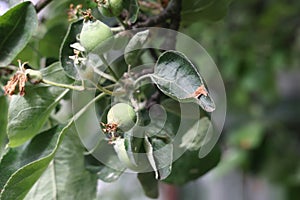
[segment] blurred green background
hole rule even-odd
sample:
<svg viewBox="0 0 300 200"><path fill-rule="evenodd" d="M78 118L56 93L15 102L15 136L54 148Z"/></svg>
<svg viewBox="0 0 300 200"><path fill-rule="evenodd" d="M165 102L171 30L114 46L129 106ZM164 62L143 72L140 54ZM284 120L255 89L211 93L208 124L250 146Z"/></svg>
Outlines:
<svg viewBox="0 0 300 200"><path fill-rule="evenodd" d="M223 77L226 89L228 106L226 122L220 142L223 149L223 159L214 173L226 178L225 184L230 183L230 179L237 179L237 188L228 190L226 195L219 199L299 199L300 195L300 76L300 2L293 0L286 1L272 0L247 0L243 1L232 1L230 5L226 16L220 21L216 23L196 23L186 29L186 33L201 43L214 59ZM228 193L235 194L232 198Z"/></svg>

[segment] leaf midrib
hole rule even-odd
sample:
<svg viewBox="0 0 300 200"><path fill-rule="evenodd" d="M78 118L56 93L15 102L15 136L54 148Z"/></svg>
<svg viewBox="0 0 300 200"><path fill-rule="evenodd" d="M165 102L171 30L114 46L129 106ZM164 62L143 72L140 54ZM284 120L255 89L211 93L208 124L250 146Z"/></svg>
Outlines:
<svg viewBox="0 0 300 200"><path fill-rule="evenodd" d="M152 75L153 77L159 80L165 81L169 83L171 83L175 85L179 88L181 89L188 94L189 94L191 93L187 91L187 90L176 83L176 80L171 80L165 79L156 75ZM183 99L187 99L188 97L184 98L180 98Z"/></svg>

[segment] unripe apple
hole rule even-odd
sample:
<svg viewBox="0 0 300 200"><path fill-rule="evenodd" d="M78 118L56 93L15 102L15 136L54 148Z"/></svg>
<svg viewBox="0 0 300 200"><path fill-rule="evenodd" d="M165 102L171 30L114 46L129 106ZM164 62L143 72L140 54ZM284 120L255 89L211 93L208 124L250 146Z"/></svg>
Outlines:
<svg viewBox="0 0 300 200"><path fill-rule="evenodd" d="M28 79L32 84L36 84L41 82L43 80L43 76L41 72L37 70L27 69L25 71L26 76L27 74Z"/></svg>
<svg viewBox="0 0 300 200"><path fill-rule="evenodd" d="M110 49L112 47L111 43L113 42L109 39L113 39L113 34L111 30L107 25L102 22L98 20L88 20L83 22L83 27L80 34L80 44L84 47L87 52L91 52L92 51L98 53L102 53Z"/></svg>
<svg viewBox="0 0 300 200"><path fill-rule="evenodd" d="M129 105L125 103L118 103L111 107L112 108L108 111L107 118L107 123L110 124L117 124L118 129L122 130L123 131L127 131L131 129L134 125L136 121L136 113L132 107L132 106Z"/></svg>

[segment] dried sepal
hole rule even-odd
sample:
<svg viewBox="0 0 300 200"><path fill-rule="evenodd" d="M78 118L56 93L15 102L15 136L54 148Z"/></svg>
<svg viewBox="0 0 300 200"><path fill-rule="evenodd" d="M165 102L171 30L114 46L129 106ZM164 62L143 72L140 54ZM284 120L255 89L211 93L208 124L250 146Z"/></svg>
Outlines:
<svg viewBox="0 0 300 200"><path fill-rule="evenodd" d="M92 10L91 9L87 9L87 10L81 12L81 14L83 17L85 22L90 21L95 21L95 19L92 14Z"/></svg>
<svg viewBox="0 0 300 200"><path fill-rule="evenodd" d="M106 124L102 122L100 122L100 123L103 128L102 130L108 139L109 143L108 141L109 144L113 144L113 143L116 139L120 137L120 134L118 132L118 125L115 123L108 123Z"/></svg>
<svg viewBox="0 0 300 200"><path fill-rule="evenodd" d="M4 87L5 95L7 95L12 96L15 92L17 84L19 88L19 94L22 96L26 95L25 94L25 84L27 81L27 75L25 67L24 66L28 63L26 62L22 64L20 60L18 60L19 64L19 68L12 78L10 79Z"/></svg>
<svg viewBox="0 0 300 200"><path fill-rule="evenodd" d="M75 7L74 8L74 4L70 4L67 14L68 14L68 20L70 21L75 20L79 18L82 11L82 4L80 4Z"/></svg>

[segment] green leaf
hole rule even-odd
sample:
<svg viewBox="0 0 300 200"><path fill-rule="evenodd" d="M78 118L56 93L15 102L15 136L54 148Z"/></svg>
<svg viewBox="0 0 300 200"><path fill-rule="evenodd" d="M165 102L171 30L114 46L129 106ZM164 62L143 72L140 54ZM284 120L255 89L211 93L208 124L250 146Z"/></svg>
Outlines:
<svg viewBox="0 0 300 200"><path fill-rule="evenodd" d="M126 31L124 32L120 32L114 35L114 39L113 39L114 41L112 49L115 50L121 50L125 49L126 45L127 45L131 38L131 35L127 34L126 35Z"/></svg>
<svg viewBox="0 0 300 200"><path fill-rule="evenodd" d="M0 113L1 111L0 120L0 158L1 158L4 148L6 137L7 139L7 121L8 107L8 103L7 99L3 94L2 88L0 88Z"/></svg>
<svg viewBox="0 0 300 200"><path fill-rule="evenodd" d="M221 19L226 15L228 7L230 1L228 0L195 0L197 1L192 0L188 0L183 3L183 8L181 13L182 21L183 25L188 25L196 22L203 21L217 21Z"/></svg>
<svg viewBox="0 0 300 200"><path fill-rule="evenodd" d="M17 148L9 149L7 153L3 157L0 163L0 187L1 191L0 198L2 200L19 199L23 199L30 189L46 169L49 164L53 158L65 134L69 128L72 123L70 123L64 127L55 127L41 133L37 136L29 143Z"/></svg>
<svg viewBox="0 0 300 200"><path fill-rule="evenodd" d="M69 58L69 56L73 56L74 55L73 48L70 47L70 45L76 43L77 41L78 43L77 38L80 33L83 26L83 20L79 20L70 24L66 35L60 49L60 59L61 65L65 71L68 76L74 79L77 79L78 77L78 73L76 68L72 59Z"/></svg>
<svg viewBox="0 0 300 200"><path fill-rule="evenodd" d="M83 154L85 150L80 141L74 127L72 129L70 128L68 133L66 134L62 143L58 149L56 153L54 158L50 164L47 169L41 177L35 184L27 195L25 199L27 200L46 199L52 199L54 198L59 200L72 199L95 199L96 195L97 176L91 173L85 169L84 160L84 156Z"/></svg>
<svg viewBox="0 0 300 200"><path fill-rule="evenodd" d="M220 149L216 146L207 156L201 159L199 159L198 155L198 151L187 151L177 160L173 163L172 167L172 171L170 175L164 180L162 181L172 184L178 185L182 185L188 182L196 179L203 175L213 168L219 163L220 159Z"/></svg>
<svg viewBox="0 0 300 200"><path fill-rule="evenodd" d="M127 45L124 52L124 57L127 64L130 65L134 66L136 63L138 59L137 58L139 57L142 50L141 50L144 44L146 43L149 36L149 30L147 30L139 32L133 36Z"/></svg>
<svg viewBox="0 0 300 200"><path fill-rule="evenodd" d="M125 0L124 5L125 5L125 9L127 9L129 13L128 19L130 23L135 23L137 19L139 11L139 7L138 0Z"/></svg>
<svg viewBox="0 0 300 200"><path fill-rule="evenodd" d="M36 30L38 23L36 12L32 3L30 2L26 2L19 4L12 8L10 10L0 17L0 39L1 37L0 46L0 66L5 66L11 63L18 53L22 51L22 50L26 45L29 41L33 34Z"/></svg>
<svg viewBox="0 0 300 200"><path fill-rule="evenodd" d="M119 178L123 173L125 171L121 171L113 169L105 165L101 165L101 169L98 171L97 176L99 179L105 182L109 182L107 183L113 182L119 179Z"/></svg>
<svg viewBox="0 0 300 200"><path fill-rule="evenodd" d="M156 138L151 138L151 140L147 137L145 137L144 144L146 151L148 159L155 173L155 178L161 180L165 179L171 173L171 169L173 160L173 145L171 144L166 144L163 140Z"/></svg>
<svg viewBox="0 0 300 200"><path fill-rule="evenodd" d="M173 159L173 146L172 144L168 144L163 140L156 138L152 138L152 143L154 160L155 160L157 168L159 172L159 179L162 180L169 176L171 172Z"/></svg>
<svg viewBox="0 0 300 200"><path fill-rule="evenodd" d="M162 105L153 105L147 114L144 114L144 118L149 116L152 122L148 123L146 121L147 125L145 130L146 132L148 137L150 137L154 136L159 138L164 139L169 142L175 136L179 126L180 122L180 118L176 115L171 112L166 112L166 110L165 105L161 104Z"/></svg>
<svg viewBox="0 0 300 200"><path fill-rule="evenodd" d="M151 198L158 198L159 195L158 182L155 178L155 174L153 172L150 172L146 173L138 173L138 176L137 176L140 183L146 196L150 197Z"/></svg>
<svg viewBox="0 0 300 200"><path fill-rule="evenodd" d="M161 104L168 113L172 114L185 119L199 119L200 115L194 115L196 114L191 115L190 111L191 112L195 111L195 104L193 103L185 103L184 105L180 105L180 103L173 99L169 98L162 101ZM184 110L184 111L182 110L183 108ZM185 107L182 107L183 106Z"/></svg>
<svg viewBox="0 0 300 200"><path fill-rule="evenodd" d="M140 155L141 149L143 142L143 138L138 137L134 137L134 131L132 134L126 133L124 135L125 149L126 147L127 154L132 163L136 164L134 165L139 165L141 160L140 159Z"/></svg>
<svg viewBox="0 0 300 200"><path fill-rule="evenodd" d="M180 103L177 101L173 99L169 98L165 99L165 100L161 102L161 104L167 112L169 112L179 117L185 117L183 118L189 117L189 115L183 116L182 115L181 109L180 107Z"/></svg>
<svg viewBox="0 0 300 200"><path fill-rule="evenodd" d="M59 23L49 28L44 36L40 41L39 43L39 47L40 53L44 56L48 58L53 58L58 59L59 57L60 45L62 44L66 30L66 25L63 23Z"/></svg>
<svg viewBox="0 0 300 200"><path fill-rule="evenodd" d="M107 166L97 159L92 155L89 155L85 156L85 168L92 173L96 174L97 178L105 182L113 182L119 179L119 178L123 173L125 169L125 166L124 168L114 169L108 166ZM109 158L111 162L118 162L120 161L113 157L111 157ZM108 142L106 141L105 141L106 143Z"/></svg>
<svg viewBox="0 0 300 200"><path fill-rule="evenodd" d="M67 89L40 84L38 85L30 85L26 86L25 90L26 92L25 96L21 96L17 95L12 96L9 106L8 115L8 124L7 131L9 139L9 146L14 147L19 146L39 133L44 124L47 120L51 112L56 106L63 97L69 90ZM59 63L54 63L54 64L42 70L41 71L43 75L44 79L59 83L70 84L74 81L66 76L64 72Z"/></svg>
<svg viewBox="0 0 300 200"><path fill-rule="evenodd" d="M193 96L193 93L201 86L205 87L205 84L197 70L191 62L186 56L179 52L175 51L165 51L159 58L154 68L154 73L151 77L161 91L168 96L180 102L193 102L199 104L206 112L211 112L215 109L215 105L209 93L207 95ZM205 88L206 92L208 90Z"/></svg>
<svg viewBox="0 0 300 200"><path fill-rule="evenodd" d="M17 64L18 63L17 60L25 61L29 63L30 63L30 67L31 67L34 69L40 69L40 62L42 58L42 55L37 50L39 47L39 42L38 38L32 37L30 41L25 47L16 57L13 62L13 63Z"/></svg>
<svg viewBox="0 0 300 200"><path fill-rule="evenodd" d="M138 146L134 141L129 141L127 137L126 141L124 138L117 138L113 143L113 147L117 155L119 165L124 166L134 171L138 172L146 170L151 169L151 167L144 153L134 155L138 150L134 148Z"/></svg>
<svg viewBox="0 0 300 200"><path fill-rule="evenodd" d="M205 145L208 140L209 142L209 138L207 138L207 136L208 130L211 125L211 124L210 120L206 117L204 117L199 120L195 122L193 126L188 130L186 132L182 138L182 141L180 145L181 148L185 148L189 150L194 151L199 150L201 146Z"/></svg>

